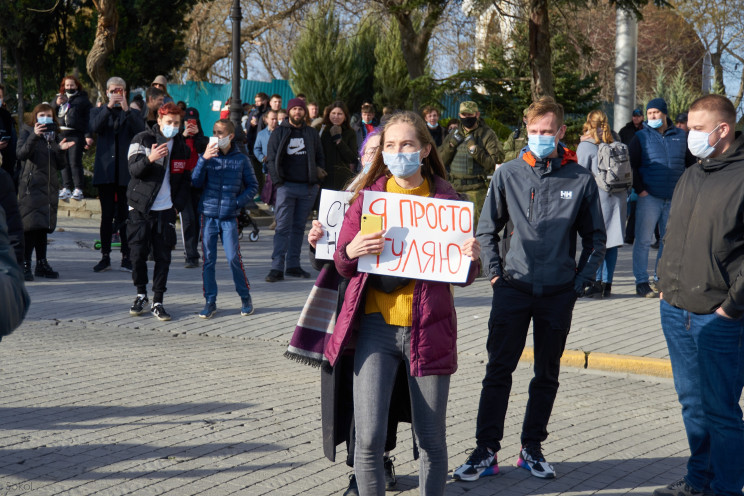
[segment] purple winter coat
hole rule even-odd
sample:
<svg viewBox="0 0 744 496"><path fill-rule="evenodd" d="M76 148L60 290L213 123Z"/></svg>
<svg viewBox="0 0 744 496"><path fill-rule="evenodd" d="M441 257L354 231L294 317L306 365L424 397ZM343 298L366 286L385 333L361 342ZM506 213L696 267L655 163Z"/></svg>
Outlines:
<svg viewBox="0 0 744 496"><path fill-rule="evenodd" d="M416 280L413 296L411 342L410 375L416 377L431 375L452 375L457 370L457 351L456 347L457 325L452 291L449 283ZM358 259L350 260L346 254L346 248L360 230L364 191L362 192L346 213L334 258L336 268L341 276L350 279L345 295L343 305L330 340L327 344L324 353L333 366L348 344L363 315L368 274L356 271ZM436 177L431 188L433 198L452 200L461 200L453 187L442 178ZM462 286L470 285L480 272L481 264L480 260L471 262L467 280ZM382 176L368 189L372 191L384 191L388 177Z"/></svg>

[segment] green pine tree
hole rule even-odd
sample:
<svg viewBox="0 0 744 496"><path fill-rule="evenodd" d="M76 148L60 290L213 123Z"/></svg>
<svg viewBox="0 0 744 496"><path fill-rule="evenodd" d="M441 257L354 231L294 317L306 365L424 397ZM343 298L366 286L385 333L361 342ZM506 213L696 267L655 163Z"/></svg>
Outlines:
<svg viewBox="0 0 744 496"><path fill-rule="evenodd" d="M397 23L392 22L382 31L374 53L376 62L374 70L374 81L375 95L374 100L379 107L388 106L398 109L409 108L411 97L411 84L406 64L401 49L401 36Z"/></svg>

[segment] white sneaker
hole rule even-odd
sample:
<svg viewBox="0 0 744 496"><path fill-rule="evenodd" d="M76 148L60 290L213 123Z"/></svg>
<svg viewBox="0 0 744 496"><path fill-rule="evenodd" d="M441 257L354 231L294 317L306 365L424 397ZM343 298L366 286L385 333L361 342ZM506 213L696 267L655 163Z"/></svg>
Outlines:
<svg viewBox="0 0 744 496"><path fill-rule="evenodd" d="M532 443L522 447L517 462L517 466L525 469L531 472L532 475L540 478L551 479L556 477L555 471L552 465L547 462L542 454L540 444L536 443Z"/></svg>
<svg viewBox="0 0 744 496"><path fill-rule="evenodd" d="M496 453L485 447L478 446L470 453L466 462L454 471L453 476L453 480L466 481L476 481L481 477L498 474L499 470Z"/></svg>
<svg viewBox="0 0 744 496"><path fill-rule="evenodd" d="M59 191L59 199L62 200L69 200L72 195L71 191L66 188L64 188Z"/></svg>
<svg viewBox="0 0 744 496"><path fill-rule="evenodd" d="M82 190L76 188L73 192L71 198L79 201L84 199L84 195L82 191ZM67 190L68 192L70 191L68 190Z"/></svg>

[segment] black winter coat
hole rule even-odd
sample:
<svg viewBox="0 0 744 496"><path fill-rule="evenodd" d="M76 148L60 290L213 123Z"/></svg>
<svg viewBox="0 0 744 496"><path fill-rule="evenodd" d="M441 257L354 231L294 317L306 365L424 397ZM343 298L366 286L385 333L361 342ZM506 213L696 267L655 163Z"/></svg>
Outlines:
<svg viewBox="0 0 744 496"><path fill-rule="evenodd" d="M143 119L139 111L132 109L125 111L117 108L111 109L107 106L93 107L90 113L89 131L98 135L97 140L93 181L93 185L114 184L125 187L129 182L130 178L128 167L128 154L129 146L134 136L143 131L145 127Z"/></svg>
<svg viewBox="0 0 744 496"><path fill-rule="evenodd" d="M22 221L18 206L14 182L11 176L4 170L0 168L0 205L4 210L6 215L9 240L14 251L19 264L24 263L24 234Z"/></svg>
<svg viewBox="0 0 744 496"><path fill-rule="evenodd" d="M292 129L287 119L282 125L277 126L270 136L267 148L267 165L273 184L277 187L281 186L284 182L284 167L283 162L286 156L287 147L291 136ZM317 174L317 167L325 169L325 162L319 135L317 130L304 124L301 128L307 153L307 163L309 184L317 184L320 182Z"/></svg>
<svg viewBox="0 0 744 496"><path fill-rule="evenodd" d="M42 137L35 134L32 127L24 125L18 142L17 153L18 159L22 162L18 190L18 204L23 223L24 231L41 230L51 233L56 229L59 187L58 170L63 170L67 163L66 154L59 148L57 135L54 141L48 142Z"/></svg>
<svg viewBox="0 0 744 496"><path fill-rule="evenodd" d="M331 135L329 126L327 126L322 129L320 137L325 161L325 169L328 175L323 182L323 186L328 189L339 191L353 178L355 174L352 170L352 167L356 168L358 162L356 134L350 127L346 127L342 130L341 141L337 144Z"/></svg>
<svg viewBox="0 0 744 496"><path fill-rule="evenodd" d="M81 90L74 95L68 98L69 108L62 117L59 117L59 108L55 98L52 104L55 114L59 118L60 126L71 128L78 133L83 134L88 132L90 116L92 105L86 92Z"/></svg>
<svg viewBox="0 0 744 496"><path fill-rule="evenodd" d="M144 214L149 212L163 183L166 169L162 164L150 162L148 157L153 146L165 141L157 124L136 135L133 139L129 149L129 158L128 165L131 176L127 191L127 197L129 206ZM179 133L174 137L171 153L165 157L165 165L170 168L170 176L171 199L175 209L180 212L190 200L190 172L185 168L191 152L185 141L183 135Z"/></svg>

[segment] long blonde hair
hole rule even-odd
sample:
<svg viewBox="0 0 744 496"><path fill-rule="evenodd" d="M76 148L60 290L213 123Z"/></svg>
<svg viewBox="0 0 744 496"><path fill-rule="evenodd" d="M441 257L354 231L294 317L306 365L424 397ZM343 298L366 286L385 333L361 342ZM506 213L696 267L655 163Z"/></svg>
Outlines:
<svg viewBox="0 0 744 496"><path fill-rule="evenodd" d="M593 110L588 114L587 119L583 126L583 134L592 138L597 143L603 142L606 143L611 143L614 141L610 127L609 127L607 115L602 110ZM599 131L601 128L601 135Z"/></svg>
<svg viewBox="0 0 744 496"><path fill-rule="evenodd" d="M365 176L363 181L359 181L354 187L350 204L356 200L360 191L372 185L382 176L391 177L390 173L382 158L382 150L385 140L386 131L393 125L404 123L414 126L418 140L422 146L431 145L431 151L427 157L423 158L421 168L422 175L433 185L434 175L446 180L446 170L438 154L436 145L423 120L418 114L411 111L394 112L385 123L380 136L380 145L373 159L370 170Z"/></svg>

